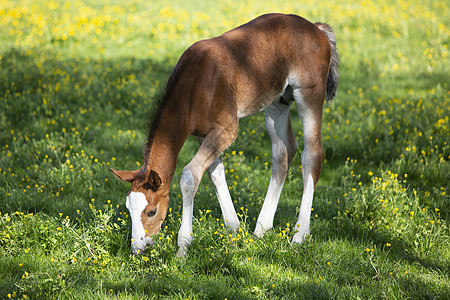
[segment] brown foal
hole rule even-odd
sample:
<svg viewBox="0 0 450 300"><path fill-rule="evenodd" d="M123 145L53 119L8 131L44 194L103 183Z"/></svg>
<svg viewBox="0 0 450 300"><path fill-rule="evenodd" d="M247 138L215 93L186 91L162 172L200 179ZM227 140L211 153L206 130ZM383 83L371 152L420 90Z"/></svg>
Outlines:
<svg viewBox="0 0 450 300"><path fill-rule="evenodd" d="M266 126L272 142L272 156L273 168L267 194L257 222L254 234L259 237L272 228L274 216L287 172L297 148L289 117L290 105L294 101L303 125L304 147L302 154L302 164L304 188L296 230L292 241L300 243L309 233L310 216L314 190L320 175L324 152L321 139L322 113L324 100L334 98L338 83L338 63L335 36L329 25L318 23L314 24L296 15L266 14L214 38L197 42L183 53L171 75L151 126L141 169L134 171L110 171L118 178L132 184L126 200L132 221L132 251L137 254L153 243L151 236L157 234L166 216L169 200L169 191L179 152L189 135L197 136L201 144L197 153L183 170L180 183L183 199L182 223L178 235L179 254L184 255L193 237L192 228L193 206L194 197L203 174L207 170L217 194L226 226L232 230L239 229L239 222L227 186L223 164L220 155L237 138L239 119L265 110Z"/></svg>

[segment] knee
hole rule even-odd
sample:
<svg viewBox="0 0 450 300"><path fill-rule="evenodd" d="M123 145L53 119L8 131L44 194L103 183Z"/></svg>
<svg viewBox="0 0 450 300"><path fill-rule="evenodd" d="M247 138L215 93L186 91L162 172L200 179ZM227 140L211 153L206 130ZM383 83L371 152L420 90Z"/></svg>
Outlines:
<svg viewBox="0 0 450 300"><path fill-rule="evenodd" d="M181 190L183 194L183 195L187 195L194 194L195 184L195 180L194 176L189 168L185 167L182 172L180 183Z"/></svg>

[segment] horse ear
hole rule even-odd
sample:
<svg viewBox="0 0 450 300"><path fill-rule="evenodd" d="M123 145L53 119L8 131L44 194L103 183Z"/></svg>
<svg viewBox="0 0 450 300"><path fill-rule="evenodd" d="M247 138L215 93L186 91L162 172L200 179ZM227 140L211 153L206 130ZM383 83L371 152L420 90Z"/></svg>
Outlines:
<svg viewBox="0 0 450 300"><path fill-rule="evenodd" d="M133 171L121 171L115 170L111 168L110 170L113 175L117 178L123 181L129 182L133 182L137 177L139 170Z"/></svg>
<svg viewBox="0 0 450 300"><path fill-rule="evenodd" d="M162 181L159 175L156 171L152 170L151 170L149 175L148 178L148 184L150 185L150 189L154 190L152 191L157 191L160 186L161 186L162 182Z"/></svg>

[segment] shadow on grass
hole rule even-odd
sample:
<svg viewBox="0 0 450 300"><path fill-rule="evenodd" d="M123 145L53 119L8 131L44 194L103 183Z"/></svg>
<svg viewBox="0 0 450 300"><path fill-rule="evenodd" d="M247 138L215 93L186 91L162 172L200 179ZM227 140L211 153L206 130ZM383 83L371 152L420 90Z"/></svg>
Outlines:
<svg viewBox="0 0 450 300"><path fill-rule="evenodd" d="M191 265L180 262L179 270L185 266L190 269L191 273L184 271L179 274L163 271L157 274L141 272L135 277L103 279L101 284L80 272L80 278L72 285L75 289L79 288L84 291L90 291L89 286L96 287L101 286L101 290L97 290L93 293L108 295L139 295L149 297L172 297L200 299L251 299L260 298L265 299L276 298L282 298L288 295L293 299L329 299L335 292L333 287L323 283L317 284L306 278L301 278L290 280L267 280L267 274L263 274L254 269L249 269L244 266L231 263L227 267L230 273L226 275L222 272L206 273L202 270L193 270Z"/></svg>
<svg viewBox="0 0 450 300"><path fill-rule="evenodd" d="M61 212L71 217L77 208L86 212L90 199L109 199L122 205L125 189L118 198L117 186L122 187L118 182L110 183L105 181L109 176L109 164L115 156L114 168L125 169L141 159L141 149L145 142L149 110L160 91L160 82L163 86L172 69L168 62L125 57L105 60L95 60L83 58L59 58L56 53L38 49L28 52L14 49L3 54L0 63L0 94L4 100L1 107L0 145L7 145L11 155L2 155L0 162L1 169L8 172L8 183L1 188L3 196L11 194L0 202L0 212L22 211L35 213L42 212L52 215ZM42 187L42 192L30 190L27 185L31 187Z"/></svg>

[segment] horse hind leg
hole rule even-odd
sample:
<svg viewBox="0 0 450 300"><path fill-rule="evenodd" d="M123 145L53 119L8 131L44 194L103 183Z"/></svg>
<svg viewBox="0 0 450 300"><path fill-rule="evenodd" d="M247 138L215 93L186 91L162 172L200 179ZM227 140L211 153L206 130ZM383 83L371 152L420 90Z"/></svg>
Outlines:
<svg viewBox="0 0 450 300"><path fill-rule="evenodd" d="M263 236L265 232L273 227L273 222L279 199L287 174L288 170L296 151L297 146L291 125L289 114L290 106L276 101L265 109L266 127L272 142L272 172L268 189L262 208L258 217L254 234L257 238Z"/></svg>
<svg viewBox="0 0 450 300"><path fill-rule="evenodd" d="M320 176L324 152L321 139L322 113L323 107L323 102L325 97L324 93L325 89L316 88L312 89L300 91L300 89L294 90L294 98L296 103L296 107L302 121L303 127L304 145L304 149L302 153L302 164L303 192L299 215L295 227L296 232L293 237L292 242L301 243L310 233L310 219L314 190Z"/></svg>

